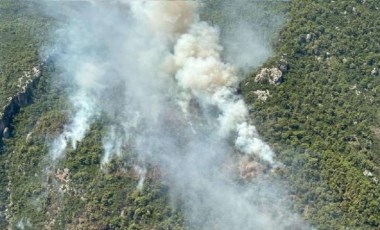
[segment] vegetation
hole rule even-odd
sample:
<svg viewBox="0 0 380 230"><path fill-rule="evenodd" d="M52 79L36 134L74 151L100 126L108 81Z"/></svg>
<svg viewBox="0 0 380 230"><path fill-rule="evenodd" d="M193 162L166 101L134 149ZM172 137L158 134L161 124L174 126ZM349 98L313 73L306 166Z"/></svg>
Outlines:
<svg viewBox="0 0 380 230"><path fill-rule="evenodd" d="M290 3L277 3L263 4L263 9L275 9L287 14L288 19L274 44L277 55L264 64L265 68L275 66L285 58L290 70L284 72L284 81L281 85L260 84L255 82L255 72L241 83L241 90L246 100L252 107L252 118L263 137L276 151L278 158L286 166L277 173L284 179L291 191L295 211L300 213L318 229L378 229L380 225L380 188L378 180L380 173L380 148L379 110L380 76L376 69L380 69L380 20L376 0L322 1L294 0ZM69 150L65 159L61 159L53 167L47 154L50 141L62 130L70 110L62 84L58 79L59 73L52 64L44 67L43 74L34 91L34 104L22 109L14 121L15 130L14 137L5 141L5 148L0 154L0 229L181 229L185 225L183 215L169 205L168 188L160 179L160 175L153 165L149 168L143 190L137 189L139 177L133 169L137 158L126 149L122 159L112 161L104 170L100 170L100 158L102 153L101 138L106 131L108 120L100 119L91 127L91 131L75 150ZM0 8L0 107L18 90L17 79L40 61L38 51L47 39L48 32L54 22L40 13L37 3L17 0L1 0ZM218 10L220 0L205 1L213 9L201 17L228 29L228 24ZM254 90L269 90L271 96L263 103L253 94ZM274 23L269 19L259 21L268 25ZM263 16L268 11L260 10Z"/></svg>
<svg viewBox="0 0 380 230"><path fill-rule="evenodd" d="M378 1L308 1L294 0L291 5L289 16L290 20L281 32L276 48L277 56L264 65L270 67L275 66L282 59L287 60L290 70L284 74L285 81L279 86L255 83L255 73L241 84L246 101L253 105L252 115L259 130L266 140L272 144L278 153L278 157L287 167L282 171L294 194L295 210L303 212L303 216L320 229L377 229L380 225L379 207L380 203L380 188L378 181L380 171L379 130L379 87L380 79L376 71L380 66L379 11L376 5ZM254 96L253 90L270 90L271 97L264 103Z"/></svg>
<svg viewBox="0 0 380 230"><path fill-rule="evenodd" d="M182 229L183 221L181 214L168 205L168 187L160 182L157 170L150 170L145 181L144 190L136 189L139 179L132 167L134 156L126 153L126 159L111 162L105 170L100 170L100 158L103 152L101 138L107 126L107 121L99 120L90 133L75 151L70 151L66 158L52 165L48 155L50 140L60 133L66 121L70 107L66 100L66 92L62 91L64 87L57 77L59 74L52 63L43 69L43 74L34 91L34 102L31 106L22 108L14 121L15 130L14 137L5 141L5 146L0 155L0 229L25 229ZM44 17L37 2L5 0L0 2L0 50L1 84L0 103L6 103L6 98L15 94L19 89L17 85L18 79L40 62L39 49L48 41L49 29L54 21L50 18Z"/></svg>
<svg viewBox="0 0 380 230"><path fill-rule="evenodd" d="M0 75L0 109L4 106L7 101L7 98L16 94L20 89L18 85L18 79L22 77L40 62L38 53L39 47L41 47L47 32L52 22L48 18L41 15L35 3L27 1L13 0L2 0L0 4Z"/></svg>
<svg viewBox="0 0 380 230"><path fill-rule="evenodd" d="M35 90L35 103L28 107L22 109L15 122L15 135L12 139L6 140L4 152L1 156L1 202L4 214L10 216L7 221L4 215L0 223L0 227L5 229L8 225L17 230L21 225L29 229L173 229L182 229L183 221L181 214L168 205L168 187L159 180L160 175L152 168L147 175L143 190L137 190L139 177L133 169L136 156L126 153L124 159L115 160L108 165L105 170L100 170L100 162L103 151L101 140L107 126L107 121L100 120L93 126L91 131L75 150L70 150L64 158L52 165L48 155L49 144L53 137L60 133L67 119L68 106L65 97L65 92L61 91L60 83L52 80L54 65L44 69L44 75Z"/></svg>

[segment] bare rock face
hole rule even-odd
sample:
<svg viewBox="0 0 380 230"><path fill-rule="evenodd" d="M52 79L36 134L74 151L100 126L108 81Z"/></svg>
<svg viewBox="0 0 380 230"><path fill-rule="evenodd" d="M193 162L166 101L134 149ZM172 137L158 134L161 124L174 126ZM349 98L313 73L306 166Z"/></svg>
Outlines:
<svg viewBox="0 0 380 230"><path fill-rule="evenodd" d="M19 112L20 108L24 107L32 103L32 92L35 85L38 80L42 74L42 67L48 62L44 62L39 65L34 67L31 71L27 73L19 79L19 85L18 85L20 89L18 93L8 99L8 103L0 111L0 149L2 146L2 138L10 138L11 134L11 131L9 127L14 116Z"/></svg>
<svg viewBox="0 0 380 230"><path fill-rule="evenodd" d="M299 37L298 42L300 44L310 43L313 39L313 34L311 33L307 33L309 34L303 34Z"/></svg>
<svg viewBox="0 0 380 230"><path fill-rule="evenodd" d="M283 72L278 68L274 67L272 68L264 68L257 74L255 78L255 82L263 84L268 83L273 85L277 85L281 83L283 80Z"/></svg>
<svg viewBox="0 0 380 230"><path fill-rule="evenodd" d="M263 173L264 169L264 167L258 163L254 161L250 160L246 158L242 158L239 163L238 169L240 178L244 180L249 181L255 178Z"/></svg>
<svg viewBox="0 0 380 230"><path fill-rule="evenodd" d="M374 76L375 76L379 75L379 71L380 72L378 68L373 68L372 72L371 70L371 75Z"/></svg>
<svg viewBox="0 0 380 230"><path fill-rule="evenodd" d="M312 33L311 35L310 33L306 35L306 39L305 37L307 43L311 42L311 41L313 38Z"/></svg>
<svg viewBox="0 0 380 230"><path fill-rule="evenodd" d="M10 128L6 127L3 132L3 137L6 138L10 138L11 134L11 132Z"/></svg>
<svg viewBox="0 0 380 230"><path fill-rule="evenodd" d="M255 90L257 91L253 91L253 93L257 98L260 101L264 102L271 96L269 90Z"/></svg>
<svg viewBox="0 0 380 230"><path fill-rule="evenodd" d="M277 65L278 69L282 71L283 74L288 72L289 68L289 65L287 61L283 58L281 58L277 63Z"/></svg>

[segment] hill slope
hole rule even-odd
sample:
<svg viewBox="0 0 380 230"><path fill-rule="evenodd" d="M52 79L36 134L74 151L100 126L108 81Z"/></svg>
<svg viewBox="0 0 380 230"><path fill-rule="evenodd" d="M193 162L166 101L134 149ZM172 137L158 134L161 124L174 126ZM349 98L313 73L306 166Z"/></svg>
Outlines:
<svg viewBox="0 0 380 230"><path fill-rule="evenodd" d="M352 229L377 229L380 223L378 209L380 201L379 172L380 168L379 133L379 93L380 79L378 70L380 66L379 9L376 1L292 1L289 24L282 30L276 49L278 56L266 64L267 67L277 67L285 59L290 68L284 75L284 81L281 85L259 84L255 83L256 73L240 84L247 101L253 105L252 115L265 139L274 145L278 152L279 157L288 167L283 174L293 188L297 210L302 211L304 216L321 229L341 229L345 227ZM270 95L264 103L254 94L256 90L269 91Z"/></svg>
<svg viewBox="0 0 380 230"><path fill-rule="evenodd" d="M247 103L252 104L251 115L261 135L275 149L279 159L287 166L275 175L283 178L292 192L295 211L300 213L318 229L377 229L380 224L380 191L378 180L380 171L378 98L380 58L380 22L377 1L316 1L295 0L290 4L285 4L278 8L288 14L289 21L284 26L275 45L275 56L263 65L268 68L286 66L283 70L284 81L278 85L255 82L260 68L240 84ZM33 104L22 109L13 122L15 130L12 138L5 140L5 146L0 155L0 229L184 229L184 218L181 212L173 208L168 195L169 186L162 183L160 173L150 164L143 191L136 189L140 180L133 167L138 163L136 157L131 153L119 160L112 161L106 170L99 170L103 150L101 141L110 121L104 118L98 119L77 150L69 150L65 159L53 166L46 158L50 142L62 129L70 114L71 106L63 89L66 83L59 81L59 73L53 62L43 67L41 79L36 85L33 92ZM5 104L7 98L18 92L17 82L20 77L40 62L38 52L43 41L47 41L47 28L51 28L52 19L42 16L36 4L19 1L1 1L0 6L0 55L1 84L0 105ZM269 91L270 96L264 101L258 99L256 90ZM208 20L226 24L217 12Z"/></svg>

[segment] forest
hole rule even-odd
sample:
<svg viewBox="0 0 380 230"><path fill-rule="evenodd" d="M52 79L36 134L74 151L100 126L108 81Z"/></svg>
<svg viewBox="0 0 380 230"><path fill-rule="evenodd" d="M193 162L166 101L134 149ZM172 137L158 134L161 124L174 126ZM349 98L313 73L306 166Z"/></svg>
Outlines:
<svg viewBox="0 0 380 230"><path fill-rule="evenodd" d="M259 1L255 13L244 11L240 15L251 17L249 23L260 22L260 27L269 28L264 36L269 38L274 53L262 65L244 72L244 79L239 84L239 92L249 107L250 117L262 138L274 150L277 160L285 164L270 175L273 180L281 181L289 191L287 198L292 202L291 210L316 229L378 229L380 225L380 110L380 6L377 0L318 1L304 0L286 1ZM32 102L12 116L11 137L3 139L0 155L0 229L196 229L196 226L186 226L186 218L179 203L174 206L169 194L170 186L162 180L163 175L154 164L149 164L143 189L138 191L139 175L133 170L139 158L127 149L122 157L113 160L106 166L106 170L100 170L103 150L102 139L112 122L105 116L98 117L76 149L68 149L65 158L53 165L46 157L51 141L63 130L73 108L65 89L69 83L58 79L61 72L54 59L42 66L40 79L33 87ZM44 61L43 47L48 46L57 19L43 13L39 1L0 0L0 109L20 90L20 83L29 72ZM200 14L203 19L221 28L221 33L229 31L229 22L225 20L220 8L222 0L204 0L207 9ZM281 70L281 80L275 83L256 80L264 68L277 68ZM274 14L282 15L280 22L274 17L267 17ZM267 92L265 99L259 97L258 92Z"/></svg>

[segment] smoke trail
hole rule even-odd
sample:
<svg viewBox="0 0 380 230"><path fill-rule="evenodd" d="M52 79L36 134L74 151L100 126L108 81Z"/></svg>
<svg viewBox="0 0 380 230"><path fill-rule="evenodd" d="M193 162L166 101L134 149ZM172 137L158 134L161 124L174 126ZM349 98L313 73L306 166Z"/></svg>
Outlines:
<svg viewBox="0 0 380 230"><path fill-rule="evenodd" d="M77 142L81 141L94 119L102 112L106 114L112 122L108 135L104 139L104 152L103 163L107 163L115 155L121 154L123 146L128 146L137 153L141 162L157 164L166 176L162 179L170 186L173 198L182 202L189 225L203 229L282 229L299 224L300 229L304 227L296 215L290 213L281 197L281 189L273 184L268 182L264 174L251 183L243 185L236 184L236 160L241 158L237 151L265 161L270 164L275 164L274 155L270 147L261 141L255 128L249 122L247 108L242 98L236 93L239 80L234 66L223 62L222 57L223 48L220 44L219 30L199 20L196 1L139 1L115 0L110 2L92 1L88 4L77 5L64 10L68 23L59 30L56 36L62 39L57 44L61 51L57 61L65 72L64 77L73 82L72 100L75 110L73 117L62 133L52 145L51 154L54 159L62 157L70 142L74 149ZM141 176L139 184L139 190L144 182L145 167L135 166Z"/></svg>
<svg viewBox="0 0 380 230"><path fill-rule="evenodd" d="M223 49L219 44L219 35L216 29L203 22L199 22L191 27L188 33L183 35L177 42L175 46L174 61L177 68L176 78L180 87L185 89L189 89L194 96L200 101L208 106L216 106L220 112L218 118L220 125L218 133L223 136L227 136L232 132L237 133L236 147L241 151L248 154L257 154L263 159L273 163L273 151L259 139L254 127L247 124L248 116L248 111L242 99L235 92L237 87L238 79L236 72L231 65L223 63L221 59L220 54Z"/></svg>

